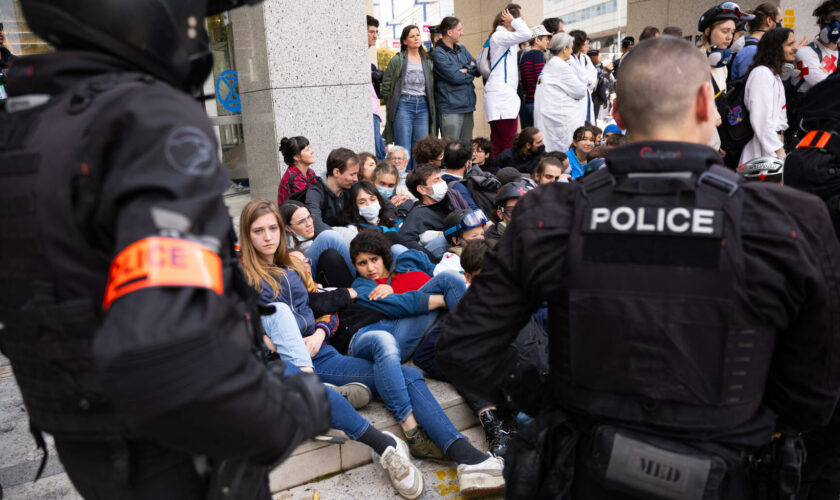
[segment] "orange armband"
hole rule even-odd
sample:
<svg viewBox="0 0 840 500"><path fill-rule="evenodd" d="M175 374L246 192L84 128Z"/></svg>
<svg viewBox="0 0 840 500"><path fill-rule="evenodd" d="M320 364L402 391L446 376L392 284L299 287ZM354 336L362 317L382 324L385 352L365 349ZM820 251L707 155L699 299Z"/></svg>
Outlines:
<svg viewBox="0 0 840 500"><path fill-rule="evenodd" d="M147 237L128 246L113 259L109 271L109 278L102 308L107 310L115 300L127 294L144 288L168 286L209 288L218 294L223 294L222 266L221 259L216 253L197 243L177 238L161 237Z"/></svg>

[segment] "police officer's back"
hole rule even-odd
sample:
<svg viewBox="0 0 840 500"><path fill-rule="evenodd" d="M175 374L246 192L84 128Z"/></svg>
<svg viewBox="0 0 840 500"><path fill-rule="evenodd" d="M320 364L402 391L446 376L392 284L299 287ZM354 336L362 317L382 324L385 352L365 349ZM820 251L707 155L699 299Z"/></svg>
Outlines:
<svg viewBox="0 0 840 500"><path fill-rule="evenodd" d="M151 0L137 2L25 0L21 3L30 28L58 48L56 53L18 59L8 74L9 97L0 108L0 173L3 185L0 275L0 348L11 360L36 439L45 431L54 435L60 459L77 489L88 498L195 498L204 496L205 484L193 465L193 455L206 455L212 464L230 458L269 466L303 440L329 426L324 390L313 376L281 377L261 363L256 320L249 324L244 281L239 279L230 217L220 195L228 183L205 112L190 95L203 84L212 62L203 25L205 15L234 7L243 1ZM228 465L220 473L248 472ZM245 499L248 491L228 492Z"/></svg>
<svg viewBox="0 0 840 500"><path fill-rule="evenodd" d="M826 423L837 400L840 345L838 247L825 206L813 196L776 185L745 182L721 167L721 158L705 145L714 128L712 90L707 78L707 65L688 42L665 37L640 43L623 61L617 96L617 119L635 142L611 152L607 167L575 183L542 185L518 202L512 223L453 315L449 314L436 349L439 365L453 381L496 400L530 391L530 403L552 418L536 421L572 440L553 442L577 442L573 498L748 498L747 462L781 425L799 431ZM548 302L550 370L545 387L530 390L516 386L515 354L506 348L529 317L544 301ZM516 457L506 456L506 469L516 470ZM680 78L660 78L678 72Z"/></svg>

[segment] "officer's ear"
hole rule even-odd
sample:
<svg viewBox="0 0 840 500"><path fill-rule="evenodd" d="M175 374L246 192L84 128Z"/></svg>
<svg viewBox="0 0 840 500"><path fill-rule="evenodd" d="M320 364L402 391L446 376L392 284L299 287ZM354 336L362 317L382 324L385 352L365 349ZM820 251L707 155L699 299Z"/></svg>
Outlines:
<svg viewBox="0 0 840 500"><path fill-rule="evenodd" d="M702 84L695 97L695 117L698 123L705 123L710 121L714 121L716 117L714 116L716 109L714 98L713 89L711 83L707 81Z"/></svg>
<svg viewBox="0 0 840 500"><path fill-rule="evenodd" d="M613 117L615 121L619 128L623 130L627 130L626 124L624 123L622 118L620 115L619 110L617 105L618 101L617 96L613 101Z"/></svg>

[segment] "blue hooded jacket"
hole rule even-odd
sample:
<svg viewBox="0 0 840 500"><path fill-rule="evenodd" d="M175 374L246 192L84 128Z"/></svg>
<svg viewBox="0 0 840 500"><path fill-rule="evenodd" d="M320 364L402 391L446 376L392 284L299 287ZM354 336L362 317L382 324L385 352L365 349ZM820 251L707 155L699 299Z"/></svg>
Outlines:
<svg viewBox="0 0 840 500"><path fill-rule="evenodd" d="M422 314L429 312L428 307L428 293L414 291L391 295L385 298L374 301L368 299L369 294L378 284L374 280L358 276L351 285L358 294L356 302L368 308L382 313L395 319ZM402 253L396 258L394 268L391 274L396 274L420 271L432 277L434 270L434 266L424 252L416 250L409 250Z"/></svg>

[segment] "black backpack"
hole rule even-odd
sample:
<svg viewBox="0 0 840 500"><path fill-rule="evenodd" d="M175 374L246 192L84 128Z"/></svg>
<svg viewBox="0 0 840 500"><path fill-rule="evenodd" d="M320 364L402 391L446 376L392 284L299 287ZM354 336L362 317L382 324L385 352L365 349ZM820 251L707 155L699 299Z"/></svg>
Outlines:
<svg viewBox="0 0 840 500"><path fill-rule="evenodd" d="M313 183L308 183L305 189L300 191L294 192L295 179L300 175L292 173L289 176L287 181L289 189L289 195L286 200L291 200L298 201L305 204L306 198L306 194L310 187L316 184L321 182L320 177L315 176L316 181Z"/></svg>
<svg viewBox="0 0 840 500"><path fill-rule="evenodd" d="M717 128L721 143L721 149L726 153L723 159L726 166L733 170L737 168L742 150L745 146L754 136L754 132L750 123L749 112L744 100L746 84L749 73L741 78L732 82L728 89L722 92L712 78L712 82L716 97L715 102L722 119L721 125Z"/></svg>
<svg viewBox="0 0 840 500"><path fill-rule="evenodd" d="M491 174L487 173L476 167L471 167L462 180L450 182L449 187L457 183L462 183L467 189L478 207L489 217L495 210L496 195L501 187L501 183Z"/></svg>
<svg viewBox="0 0 840 500"><path fill-rule="evenodd" d="M823 199L827 205L838 238L840 238L840 101L837 97L840 93L840 73L835 73L811 89L802 97L798 111L799 121L789 126L796 129L796 136L799 142L795 149L785 159L784 184L811 193Z"/></svg>

